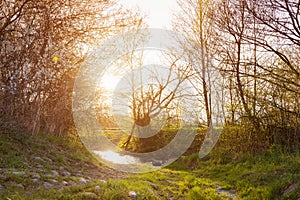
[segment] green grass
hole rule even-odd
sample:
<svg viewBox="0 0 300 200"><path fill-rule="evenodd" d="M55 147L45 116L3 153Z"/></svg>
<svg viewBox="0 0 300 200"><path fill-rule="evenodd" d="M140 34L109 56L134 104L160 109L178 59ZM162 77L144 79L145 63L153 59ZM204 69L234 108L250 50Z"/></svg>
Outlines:
<svg viewBox="0 0 300 200"><path fill-rule="evenodd" d="M182 157L166 168L151 173L139 174L130 174L114 179L114 174L109 176L105 173L112 171L104 167L89 154L81 144L52 136L40 135L33 137L21 134L17 135L5 134L0 134L0 151L1 157L0 164L1 174L5 175L0 179L0 183L5 189L0 192L0 199L71 199L133 199L127 196L129 191L135 191L140 199L211 199L215 200L224 199L238 195L237 199L247 199L252 200L271 199L297 200L300 196L300 153L287 153L277 148L273 148L267 152L254 156L245 154L236 159L232 159L229 155L223 155L217 151L212 152L208 157L200 160L197 154ZM42 181L50 182L51 178L43 176L53 170L58 170L60 166L74 174L78 172L85 173L91 177L91 181L85 184L76 184L62 188L45 189L38 184L32 182L31 178L34 173L40 173ZM35 157L40 157L45 160L42 172L37 170ZM58 176L57 181L78 181L78 177L68 177ZM297 188L288 193L283 194L292 183L299 183ZM11 173L15 171L26 171L26 176ZM96 173L100 176L108 177L102 182L97 176L92 176ZM100 186L102 190L97 190L95 186ZM23 188L17 184L23 184Z"/></svg>

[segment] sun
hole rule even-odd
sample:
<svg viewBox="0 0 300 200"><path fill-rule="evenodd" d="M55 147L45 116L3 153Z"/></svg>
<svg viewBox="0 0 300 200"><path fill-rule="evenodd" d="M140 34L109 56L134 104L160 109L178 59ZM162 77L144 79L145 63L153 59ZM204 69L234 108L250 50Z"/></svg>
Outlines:
<svg viewBox="0 0 300 200"><path fill-rule="evenodd" d="M113 91L119 82L120 81L120 77L115 75L107 74L102 77L100 85L104 88L110 91Z"/></svg>

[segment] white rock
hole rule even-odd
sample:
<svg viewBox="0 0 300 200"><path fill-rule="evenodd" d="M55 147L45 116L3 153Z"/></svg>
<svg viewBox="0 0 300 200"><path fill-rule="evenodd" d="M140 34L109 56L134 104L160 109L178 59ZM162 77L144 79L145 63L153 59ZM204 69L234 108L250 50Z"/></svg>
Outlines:
<svg viewBox="0 0 300 200"><path fill-rule="evenodd" d="M83 178L79 180L79 183L84 184L88 182Z"/></svg>
<svg viewBox="0 0 300 200"><path fill-rule="evenodd" d="M37 183L41 180L38 178L33 178L32 181L33 183Z"/></svg>
<svg viewBox="0 0 300 200"><path fill-rule="evenodd" d="M71 173L67 171L63 171L60 173L64 176L71 176Z"/></svg>
<svg viewBox="0 0 300 200"><path fill-rule="evenodd" d="M59 173L57 171L53 170L51 171L54 176L59 176Z"/></svg>
<svg viewBox="0 0 300 200"><path fill-rule="evenodd" d="M130 196L128 197L134 198L138 198L138 196L135 191L129 191L128 195Z"/></svg>
<svg viewBox="0 0 300 200"><path fill-rule="evenodd" d="M48 188L46 189L53 187L54 185L50 183L46 182L43 183L45 184L43 184L45 188Z"/></svg>
<svg viewBox="0 0 300 200"><path fill-rule="evenodd" d="M56 183L55 184L59 182L55 179L54 180L53 178L52 183Z"/></svg>
<svg viewBox="0 0 300 200"><path fill-rule="evenodd" d="M95 190L97 191L101 191L101 187L97 185L96 187L95 185Z"/></svg>
<svg viewBox="0 0 300 200"><path fill-rule="evenodd" d="M51 174L45 174L44 176L48 178L52 178L55 177Z"/></svg>
<svg viewBox="0 0 300 200"><path fill-rule="evenodd" d="M68 186L68 182L66 181L62 181L62 184L66 186L67 184Z"/></svg>
<svg viewBox="0 0 300 200"><path fill-rule="evenodd" d="M22 171L13 171L12 173L13 175L17 175L24 176L26 173Z"/></svg>
<svg viewBox="0 0 300 200"><path fill-rule="evenodd" d="M40 157L34 157L34 159L38 161L45 162L45 160Z"/></svg>
<svg viewBox="0 0 300 200"><path fill-rule="evenodd" d="M33 173L32 176L33 178L40 179L41 178L39 174L37 173Z"/></svg>

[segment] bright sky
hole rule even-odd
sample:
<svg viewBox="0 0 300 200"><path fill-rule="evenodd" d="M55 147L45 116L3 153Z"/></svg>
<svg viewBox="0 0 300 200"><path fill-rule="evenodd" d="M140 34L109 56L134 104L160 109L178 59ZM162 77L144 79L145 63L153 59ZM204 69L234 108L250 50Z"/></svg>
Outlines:
<svg viewBox="0 0 300 200"><path fill-rule="evenodd" d="M173 17L173 13L176 9L177 7L176 0L121 0L120 2L127 8L132 9L136 9L134 8L139 7L142 15L146 14L146 19L145 19L149 26L149 28L164 28L171 29L171 22Z"/></svg>

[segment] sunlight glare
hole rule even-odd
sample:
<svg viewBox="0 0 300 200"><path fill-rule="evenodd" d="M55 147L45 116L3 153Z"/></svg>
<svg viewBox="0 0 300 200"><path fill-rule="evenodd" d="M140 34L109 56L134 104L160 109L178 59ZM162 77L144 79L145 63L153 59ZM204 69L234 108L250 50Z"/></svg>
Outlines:
<svg viewBox="0 0 300 200"><path fill-rule="evenodd" d="M103 159L112 162L116 164L134 164L138 163L138 161L137 159L133 157L128 155L122 156L119 154L115 152L111 151L96 151L94 152L102 158Z"/></svg>
<svg viewBox="0 0 300 200"><path fill-rule="evenodd" d="M101 85L106 89L112 91L114 90L120 80L120 77L113 75L109 75L107 74L103 76L101 80Z"/></svg>

